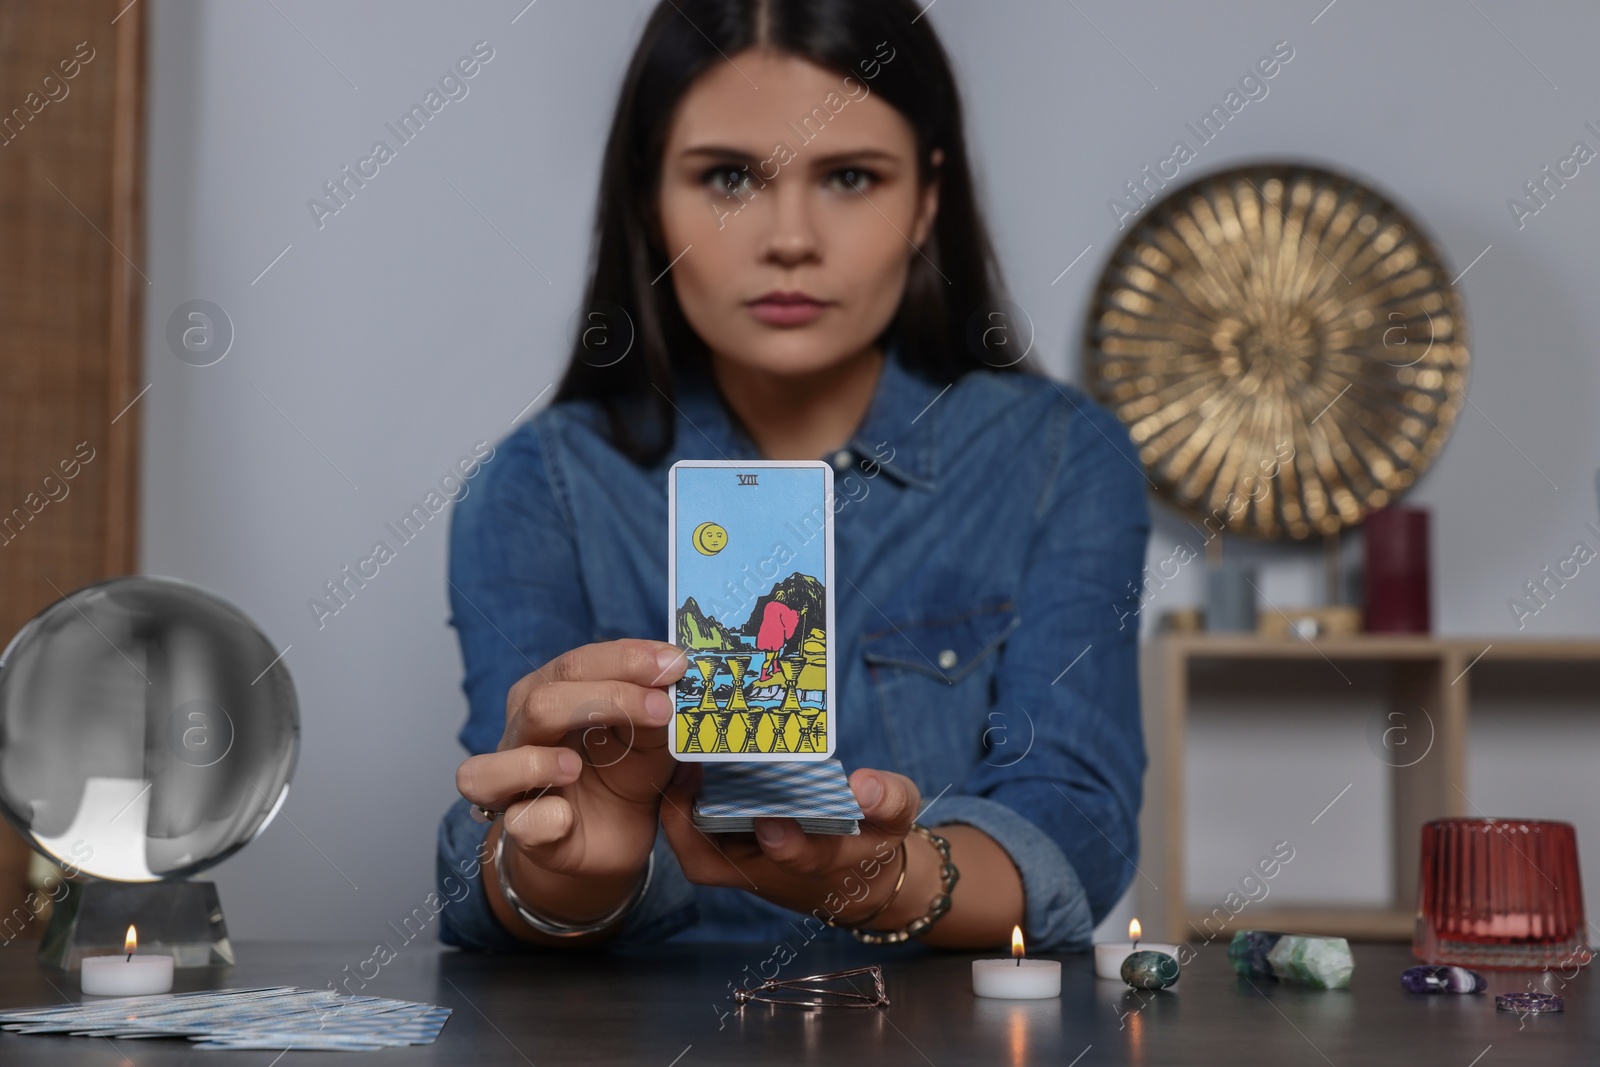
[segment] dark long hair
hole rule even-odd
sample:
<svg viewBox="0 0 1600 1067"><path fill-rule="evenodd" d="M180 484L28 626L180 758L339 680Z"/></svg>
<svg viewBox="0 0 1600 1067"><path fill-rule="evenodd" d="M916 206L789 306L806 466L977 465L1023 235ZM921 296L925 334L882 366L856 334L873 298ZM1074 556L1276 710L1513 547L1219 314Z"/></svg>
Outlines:
<svg viewBox="0 0 1600 1067"><path fill-rule="evenodd" d="M877 344L898 343L903 365L937 383L952 382L972 369L1033 369L995 358L986 341L985 320L1002 313L1003 280L974 196L958 91L948 59L929 22L911 0L663 0L652 13L624 77L603 160L590 277L569 363L554 400L596 400L606 413L610 437L620 451L642 466L654 465L673 445L673 369L706 371L709 353L683 315L671 285L652 285L672 261L661 243L656 204L661 162L670 121L681 97L704 70L752 46L766 46L864 82L907 119L916 134L919 182L940 181L939 210L922 255L912 255L902 303ZM944 150L936 176L930 158L935 148ZM611 354L631 342L621 359Z"/></svg>

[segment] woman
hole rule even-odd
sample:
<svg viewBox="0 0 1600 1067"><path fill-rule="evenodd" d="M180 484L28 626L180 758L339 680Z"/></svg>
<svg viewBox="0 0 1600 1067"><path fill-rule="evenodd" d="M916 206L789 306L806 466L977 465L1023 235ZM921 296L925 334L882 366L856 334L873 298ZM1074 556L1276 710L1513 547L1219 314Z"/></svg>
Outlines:
<svg viewBox="0 0 1600 1067"><path fill-rule="evenodd" d="M1133 876L1144 755L1137 698L1135 610L1148 526L1140 469L1121 424L1077 391L1021 367L1005 346L997 270L975 201L956 86L930 23L909 0L673 0L654 11L626 75L604 158L586 324L553 404L503 441L478 490L455 508L451 547L452 620L462 643L470 705L456 803L440 827L439 873L446 943L489 949L680 939L793 939L803 918L808 935L876 940L909 930L931 945L968 948L1007 942L1015 924L1037 950L1081 949ZM678 458L828 459L836 470L838 752L865 816L860 837L806 836L791 819L758 819L755 834L705 836L688 821L701 772L667 753L668 685L684 674L685 656L666 640L666 469Z"/></svg>

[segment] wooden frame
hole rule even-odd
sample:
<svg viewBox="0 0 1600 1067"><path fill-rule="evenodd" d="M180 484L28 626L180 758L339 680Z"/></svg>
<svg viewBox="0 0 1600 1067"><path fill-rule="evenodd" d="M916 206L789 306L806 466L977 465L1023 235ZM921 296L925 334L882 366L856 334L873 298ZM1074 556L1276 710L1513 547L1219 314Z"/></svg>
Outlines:
<svg viewBox="0 0 1600 1067"><path fill-rule="evenodd" d="M9 297L0 307L0 644L57 597L97 580L137 569L138 495L142 305L149 285L142 272L145 4L118 0L62 0L49 4L0 4L0 177L0 283ZM0 822L0 918L25 917L20 935L11 924L0 936L39 936L43 916L24 909L30 849Z"/></svg>
<svg viewBox="0 0 1600 1067"><path fill-rule="evenodd" d="M1199 935L1205 915L1191 912L1186 890L1185 750L1194 671L1209 667L1240 670L1269 663L1314 672L1327 672L1329 663L1382 665L1390 669L1392 706L1404 709L1424 707L1434 724L1433 749L1414 766L1393 768L1394 877L1388 907L1251 908L1248 927L1369 939L1409 940L1413 933L1421 824L1435 818L1473 814L1465 800L1471 670L1498 664L1560 661L1600 666L1600 642L1579 640L1532 641L1509 638L1440 638L1406 635L1365 635L1309 641L1220 635L1162 635L1141 649L1144 725L1149 758L1141 823L1141 867L1139 915L1149 916L1148 937L1175 942Z"/></svg>

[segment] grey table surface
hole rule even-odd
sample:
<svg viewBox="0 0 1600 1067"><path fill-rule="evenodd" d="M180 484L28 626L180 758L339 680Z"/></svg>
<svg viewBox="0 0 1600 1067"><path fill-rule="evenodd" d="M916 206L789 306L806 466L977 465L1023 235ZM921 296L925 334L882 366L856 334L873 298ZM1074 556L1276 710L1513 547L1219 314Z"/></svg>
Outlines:
<svg viewBox="0 0 1600 1067"><path fill-rule="evenodd" d="M639 1064L668 1067L763 1063L930 1065L1272 1064L1486 1067L1590 1063L1600 1059L1600 1036L1592 979L1585 973L1567 984L1565 1013L1525 1018L1494 1008L1493 992L1525 989L1530 972L1489 972L1489 993L1473 996L1422 996L1402 991L1397 974L1413 962L1403 945L1355 945L1356 970L1350 990L1325 992L1235 978L1221 941L1199 947L1176 992L1140 993L1095 977L1089 955L1064 955L1062 997L1031 1002L984 1000L971 994L970 959L984 955L797 944L798 955L782 972L787 977L880 961L892 1005L885 1009L733 1008L728 986L760 971L774 949L763 945L668 946L627 953L484 956L414 944L403 948L360 992L441 1004L455 1011L434 1045L375 1052L286 1052L276 1064L387 1062L478 1065ZM320 988L372 969L372 948L355 943L244 943L237 945L237 966L180 972L179 990L275 984ZM0 1033L0 1065L273 1064L276 1052L200 1051L177 1039L130 1040ZM0 957L0 1009L41 1006L78 998L76 976L42 968L15 942Z"/></svg>

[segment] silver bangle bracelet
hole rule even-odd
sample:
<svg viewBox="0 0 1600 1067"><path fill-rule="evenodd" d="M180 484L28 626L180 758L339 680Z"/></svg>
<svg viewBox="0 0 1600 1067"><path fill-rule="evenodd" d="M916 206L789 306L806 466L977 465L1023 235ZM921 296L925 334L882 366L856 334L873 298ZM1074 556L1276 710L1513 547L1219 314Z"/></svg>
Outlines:
<svg viewBox="0 0 1600 1067"><path fill-rule="evenodd" d="M612 912L596 920L581 924L571 924L541 916L527 908L513 889L507 870L502 861L502 850L504 830L497 839L494 851L494 859L501 893L521 920L532 928L546 935L558 938L575 938L602 932L617 924L644 896L650 884L654 866L654 850L650 853L644 876L637 889Z"/></svg>

